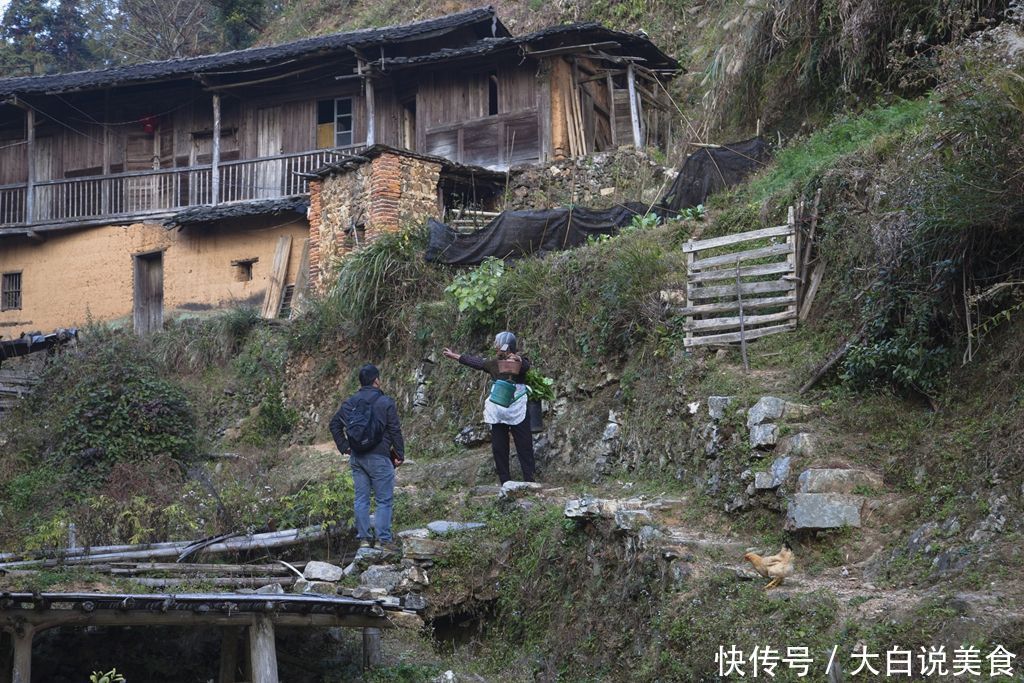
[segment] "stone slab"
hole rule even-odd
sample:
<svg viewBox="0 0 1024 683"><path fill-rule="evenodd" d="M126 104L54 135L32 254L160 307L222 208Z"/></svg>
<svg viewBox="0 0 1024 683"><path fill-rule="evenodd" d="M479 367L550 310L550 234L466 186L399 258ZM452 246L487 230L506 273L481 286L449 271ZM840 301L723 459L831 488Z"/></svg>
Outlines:
<svg viewBox="0 0 1024 683"><path fill-rule="evenodd" d="M862 496L830 493L797 493L789 500L785 528L789 530L818 530L861 526L861 510L864 500Z"/></svg>

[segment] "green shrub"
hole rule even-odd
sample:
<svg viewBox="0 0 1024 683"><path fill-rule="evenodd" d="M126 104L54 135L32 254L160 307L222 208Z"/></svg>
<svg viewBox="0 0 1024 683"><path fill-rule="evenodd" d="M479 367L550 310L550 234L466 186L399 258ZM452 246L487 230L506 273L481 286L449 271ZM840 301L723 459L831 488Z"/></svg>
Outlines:
<svg viewBox="0 0 1024 683"><path fill-rule="evenodd" d="M494 257L488 257L475 268L456 276L450 285L445 289L445 293L451 295L457 303L459 312L466 315L471 326L484 327L495 324L497 317L497 305L501 290L502 278L505 272L505 266L503 261Z"/></svg>

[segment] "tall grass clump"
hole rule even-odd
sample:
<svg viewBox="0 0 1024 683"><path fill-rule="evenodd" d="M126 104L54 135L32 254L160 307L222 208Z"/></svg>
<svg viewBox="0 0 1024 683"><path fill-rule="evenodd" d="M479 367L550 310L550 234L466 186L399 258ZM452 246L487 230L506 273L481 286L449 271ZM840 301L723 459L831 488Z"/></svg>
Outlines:
<svg viewBox="0 0 1024 683"><path fill-rule="evenodd" d="M224 366L239 352L252 329L260 322L259 312L251 307L239 307L218 313L206 318L179 318L167 322L164 329L153 336L150 342L155 355L165 367L179 374L187 374L201 372L207 368Z"/></svg>
<svg viewBox="0 0 1024 683"><path fill-rule="evenodd" d="M409 313L406 309L421 301L440 299L448 274L444 267L426 263L423 257L428 235L426 226L419 226L383 235L364 247L346 256L338 268L335 284L326 296L314 302L294 327L291 342L293 349L309 351L316 348L332 335L347 337L364 346L389 341L397 331L409 332L407 320Z"/></svg>

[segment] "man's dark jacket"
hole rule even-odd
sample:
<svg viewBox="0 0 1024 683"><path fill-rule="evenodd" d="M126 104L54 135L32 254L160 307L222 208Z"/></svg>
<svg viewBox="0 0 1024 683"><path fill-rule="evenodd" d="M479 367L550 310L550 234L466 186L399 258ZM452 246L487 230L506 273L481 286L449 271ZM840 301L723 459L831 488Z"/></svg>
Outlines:
<svg viewBox="0 0 1024 683"><path fill-rule="evenodd" d="M356 455L380 454L389 457L392 445L401 461L405 459L404 442L395 402L376 387L365 386L343 403L330 421L330 431L340 452L348 452L350 448L346 435L343 415L345 408L357 400L364 400L368 403L372 403L371 408L375 418L381 421L384 426L384 435L381 441L368 451Z"/></svg>

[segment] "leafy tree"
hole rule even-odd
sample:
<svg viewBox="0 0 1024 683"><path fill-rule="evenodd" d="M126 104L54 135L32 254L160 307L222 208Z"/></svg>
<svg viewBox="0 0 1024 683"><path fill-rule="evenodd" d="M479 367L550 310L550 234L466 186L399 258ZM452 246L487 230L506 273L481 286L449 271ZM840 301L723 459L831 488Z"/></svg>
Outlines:
<svg viewBox="0 0 1024 683"><path fill-rule="evenodd" d="M217 21L222 32L225 44L231 49L238 49L249 47L266 25L268 9L265 0L211 0L217 12Z"/></svg>

